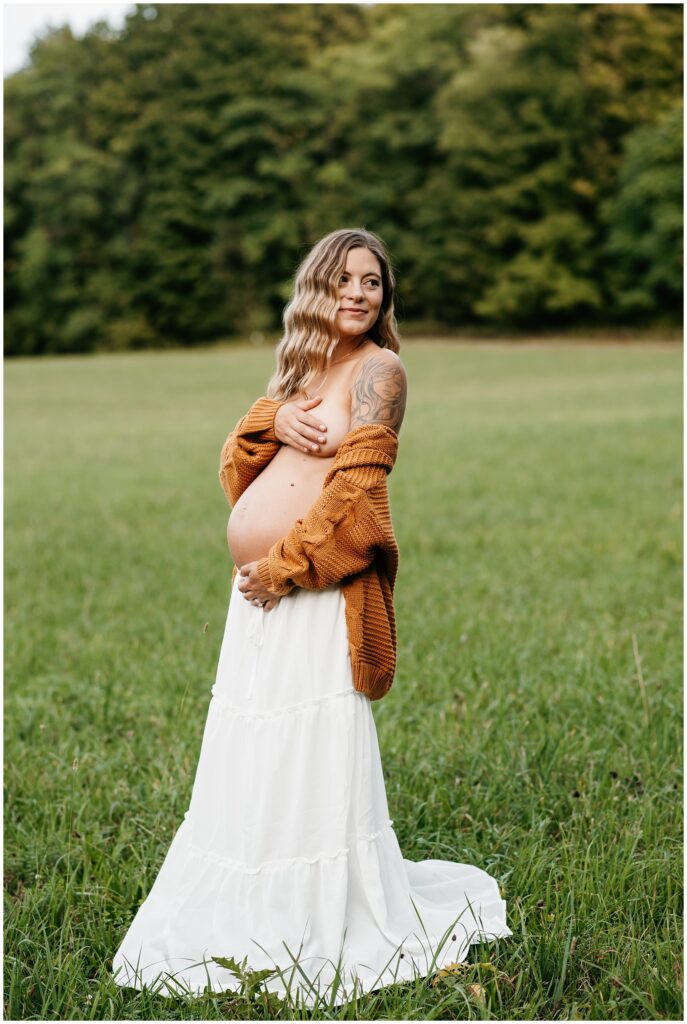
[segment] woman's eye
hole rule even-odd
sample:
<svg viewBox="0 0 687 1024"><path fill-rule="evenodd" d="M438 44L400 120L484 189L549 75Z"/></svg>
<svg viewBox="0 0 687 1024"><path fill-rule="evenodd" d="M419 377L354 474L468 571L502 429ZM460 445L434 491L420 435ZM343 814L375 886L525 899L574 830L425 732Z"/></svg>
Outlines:
<svg viewBox="0 0 687 1024"><path fill-rule="evenodd" d="M379 282L375 280L371 280L364 283L367 285L371 285L375 287L379 287ZM348 279L346 276L340 277L340 284L345 284Z"/></svg>

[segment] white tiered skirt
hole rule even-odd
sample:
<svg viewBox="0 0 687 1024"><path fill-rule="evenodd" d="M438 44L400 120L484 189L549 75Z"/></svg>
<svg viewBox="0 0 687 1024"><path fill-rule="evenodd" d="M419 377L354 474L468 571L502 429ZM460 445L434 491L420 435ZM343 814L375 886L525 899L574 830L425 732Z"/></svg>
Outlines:
<svg viewBox="0 0 687 1024"><path fill-rule="evenodd" d="M360 993L434 972L446 964L465 960L470 943L512 935L496 880L479 867L436 859L417 862L403 858L389 815L376 729L369 698L354 689L347 637L344 596L338 584L319 591L295 589L268 612L249 603L239 590L236 574L190 804L148 896L138 910L112 962L116 983L140 990L144 985L163 995L240 990L240 978L212 958L247 959L244 970L273 970L262 983L268 990L312 1008L320 997L337 1006Z"/></svg>

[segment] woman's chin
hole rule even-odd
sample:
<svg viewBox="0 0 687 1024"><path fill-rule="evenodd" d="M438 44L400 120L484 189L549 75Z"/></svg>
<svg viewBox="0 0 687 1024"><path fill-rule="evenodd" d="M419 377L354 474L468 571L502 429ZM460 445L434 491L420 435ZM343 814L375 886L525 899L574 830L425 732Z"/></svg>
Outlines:
<svg viewBox="0 0 687 1024"><path fill-rule="evenodd" d="M352 337L357 337L366 333L368 324L351 322L350 319L345 319L340 316L337 316L336 324L341 336Z"/></svg>

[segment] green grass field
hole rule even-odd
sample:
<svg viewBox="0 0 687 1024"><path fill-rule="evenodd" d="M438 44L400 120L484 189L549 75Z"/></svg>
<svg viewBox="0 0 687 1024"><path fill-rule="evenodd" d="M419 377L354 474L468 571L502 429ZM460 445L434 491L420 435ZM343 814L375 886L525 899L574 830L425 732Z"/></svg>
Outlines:
<svg viewBox="0 0 687 1024"><path fill-rule="evenodd" d="M397 676L390 694L373 705L396 833L405 857L459 859L481 866L499 878L514 937L471 949L466 968L451 977L391 987L317 1019L677 1019L682 1017L682 351L668 346L480 345L411 342L401 350L410 386L398 460L388 483L401 558L396 593L399 640ZM232 563L224 540L228 507L217 478L219 451L228 431L265 388L273 367L273 349L239 347L193 352L144 353L10 362L5 366L5 1017L15 1019L288 1019L309 1014L276 1002L231 995L187 1001L118 989L109 976L110 962L137 907L148 892L188 804L226 616Z"/></svg>

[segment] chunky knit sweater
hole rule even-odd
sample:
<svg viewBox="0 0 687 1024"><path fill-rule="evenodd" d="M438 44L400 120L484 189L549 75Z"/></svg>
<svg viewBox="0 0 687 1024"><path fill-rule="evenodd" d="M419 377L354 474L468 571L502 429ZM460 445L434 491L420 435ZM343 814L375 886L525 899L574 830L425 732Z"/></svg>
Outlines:
<svg viewBox="0 0 687 1024"><path fill-rule="evenodd" d="M383 697L392 685L395 670L397 641L393 594L400 557L391 519L386 477L395 464L399 436L387 425L373 423L357 426L346 434L323 482L322 492L303 518L297 519L293 527L257 564L257 572L266 589L282 597L296 587L317 590L338 582L344 595L350 655L355 689L374 700ZM220 455L219 479L231 506L277 453L281 443L274 432L274 416L282 402L261 396L226 439ZM239 569L235 565L231 583Z"/></svg>

